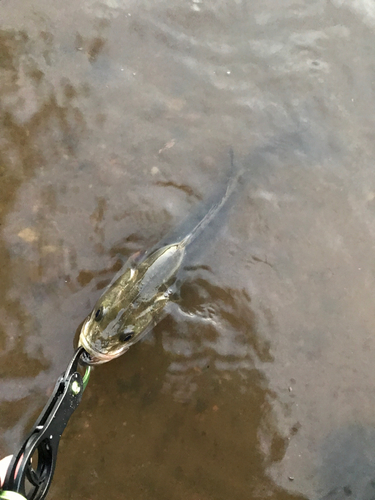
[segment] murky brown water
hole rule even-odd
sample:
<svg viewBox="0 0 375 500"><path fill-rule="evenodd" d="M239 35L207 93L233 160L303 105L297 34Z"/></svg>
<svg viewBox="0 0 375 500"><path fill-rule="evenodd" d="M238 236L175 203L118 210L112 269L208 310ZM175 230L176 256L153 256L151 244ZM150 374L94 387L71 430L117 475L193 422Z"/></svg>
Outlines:
<svg viewBox="0 0 375 500"><path fill-rule="evenodd" d="M219 225L205 235L189 263L180 311L164 320L148 338L119 359L95 369L82 402L64 434L49 499L143 499L220 500L316 498L373 498L375 481L375 321L374 310L375 182L374 169L375 147L375 10L370 0L296 1L209 0L142 2L116 0L46 1L3 0L0 5L0 260L0 349L0 455L14 451L48 398L56 379L72 356L75 331L122 260L135 251L149 247L175 227L219 186L227 168L230 145L247 172L246 181Z"/></svg>

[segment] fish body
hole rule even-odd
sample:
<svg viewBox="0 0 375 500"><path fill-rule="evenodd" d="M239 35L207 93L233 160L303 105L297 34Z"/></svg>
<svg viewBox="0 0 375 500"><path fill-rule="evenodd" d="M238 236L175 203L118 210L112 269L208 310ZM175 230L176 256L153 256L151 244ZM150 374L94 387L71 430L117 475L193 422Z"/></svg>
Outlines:
<svg viewBox="0 0 375 500"><path fill-rule="evenodd" d="M92 365L104 363L124 353L134 344L144 337L162 317L166 305L170 302L178 272L184 259L187 247L204 229L211 221L226 202L237 183L240 173L236 174L229 182L225 192L219 203L212 206L208 212L189 234L180 241L162 246L145 255L140 259L130 258L126 264L122 273L106 290L96 303L93 310L83 323L79 339L79 345L84 347L88 355L87 362Z"/></svg>

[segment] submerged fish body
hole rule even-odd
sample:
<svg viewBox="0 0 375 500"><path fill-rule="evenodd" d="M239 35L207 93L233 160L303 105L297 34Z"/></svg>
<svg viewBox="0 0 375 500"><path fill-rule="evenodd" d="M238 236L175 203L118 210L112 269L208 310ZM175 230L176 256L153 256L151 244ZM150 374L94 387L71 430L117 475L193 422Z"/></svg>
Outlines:
<svg viewBox="0 0 375 500"><path fill-rule="evenodd" d="M144 337L157 322L162 318L165 307L170 301L177 275L183 261L187 247L204 228L208 225L228 199L236 184L239 176L239 172L229 181L225 193L220 202L213 206L203 218L187 236L178 242L162 246L142 258L139 262L132 258L126 263L124 271L107 289L95 304L93 310L83 323L79 339L79 345L84 347L89 356L88 364L101 364L121 355L132 345Z"/></svg>
<svg viewBox="0 0 375 500"><path fill-rule="evenodd" d="M121 355L132 345L138 341L155 325L170 297L171 289L185 254L185 246L179 243L164 246L154 251L136 266L132 261L128 262L126 271L104 292L95 305L92 312L86 319L81 330L79 344L83 346L90 356L92 365L103 363Z"/></svg>

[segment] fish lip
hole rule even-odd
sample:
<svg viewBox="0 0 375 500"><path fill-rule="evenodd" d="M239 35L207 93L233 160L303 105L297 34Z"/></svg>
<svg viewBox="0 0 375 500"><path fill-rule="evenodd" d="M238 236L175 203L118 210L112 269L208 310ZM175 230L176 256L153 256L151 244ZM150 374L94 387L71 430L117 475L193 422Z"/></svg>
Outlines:
<svg viewBox="0 0 375 500"><path fill-rule="evenodd" d="M78 345L83 347L88 355L89 359L83 359L84 363L91 366L105 363L113 359L118 357L128 350L128 349L119 348L118 350L110 354L106 354L99 352L92 348L92 346L88 345L87 340L85 335L88 322L88 318L84 324L82 328L80 336Z"/></svg>
<svg viewBox="0 0 375 500"><path fill-rule="evenodd" d="M97 353L91 350L90 351L85 348L86 354L89 355L83 358L83 362L87 365L92 366L96 365L103 364L111 360L113 358L107 357L106 357L100 353Z"/></svg>
<svg viewBox="0 0 375 500"><path fill-rule="evenodd" d="M95 350L88 344L86 336L86 332L89 321L88 317L83 324L79 338L78 346L82 346L86 352L88 356L83 356L82 360L85 364L92 365L100 364L104 363L109 360L106 356L99 352Z"/></svg>
<svg viewBox="0 0 375 500"><path fill-rule="evenodd" d="M118 357L128 350L128 349L123 350L119 349L119 350L113 353L109 354L105 354L101 353L82 343L81 342L82 348L83 346L90 359L88 360L84 359L85 364L87 364L91 366L96 365L103 364L112 360Z"/></svg>
<svg viewBox="0 0 375 500"><path fill-rule="evenodd" d="M95 350L90 346L88 345L85 337L80 337L79 344L79 346L82 346L88 355L83 358L84 363L90 365L90 366L104 363L111 360L112 358L107 355L106 355Z"/></svg>

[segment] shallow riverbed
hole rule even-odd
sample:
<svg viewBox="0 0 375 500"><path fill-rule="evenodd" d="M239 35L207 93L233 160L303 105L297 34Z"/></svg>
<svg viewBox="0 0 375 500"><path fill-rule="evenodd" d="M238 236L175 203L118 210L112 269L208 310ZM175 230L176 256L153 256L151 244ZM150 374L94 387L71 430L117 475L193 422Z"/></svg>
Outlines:
<svg viewBox="0 0 375 500"><path fill-rule="evenodd" d="M58 0L3 0L0 5L0 265L0 456L14 452L45 403L56 380L72 356L75 332L107 283L130 254L148 248L180 224L224 184L229 165L228 152L231 146L245 171L243 183L225 211L198 241L187 261L179 308L123 357L95 369L81 404L62 438L55 476L48 499L221 500L346 498L370 499L375 495L375 321L374 310L375 180L374 169L375 147L375 9L367 0L298 1L196 0L189 1Z"/></svg>

